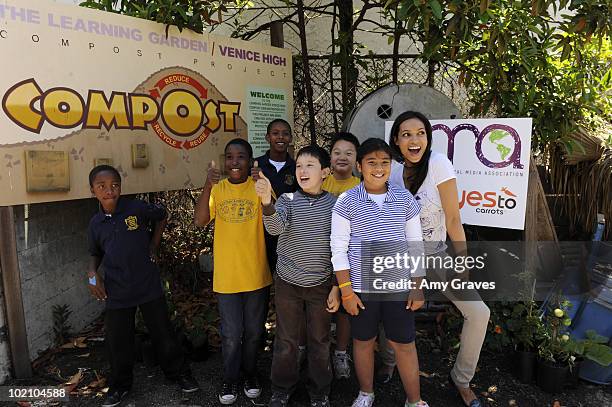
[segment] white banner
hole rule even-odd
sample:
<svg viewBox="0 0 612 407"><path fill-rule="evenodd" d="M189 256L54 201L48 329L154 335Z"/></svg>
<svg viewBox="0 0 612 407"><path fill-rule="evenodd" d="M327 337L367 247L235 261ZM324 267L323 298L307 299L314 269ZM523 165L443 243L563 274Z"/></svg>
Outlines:
<svg viewBox="0 0 612 407"><path fill-rule="evenodd" d="M433 134L432 149L446 155L452 162L456 172L462 222L466 224L524 230L530 156L532 120L528 118L495 119L474 119L432 120ZM389 135L393 122L388 121L385 130L385 140L389 142Z"/></svg>

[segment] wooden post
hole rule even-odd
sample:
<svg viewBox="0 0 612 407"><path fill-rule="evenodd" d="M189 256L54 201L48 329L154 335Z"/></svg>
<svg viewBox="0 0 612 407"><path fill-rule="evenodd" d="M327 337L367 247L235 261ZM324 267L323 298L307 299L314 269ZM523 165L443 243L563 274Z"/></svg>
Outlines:
<svg viewBox="0 0 612 407"><path fill-rule="evenodd" d="M526 271L531 273L536 280L534 286L538 279L538 271L551 272L555 275L561 272L563 264L558 239L541 181L537 169L535 161L532 156L530 163L528 182L528 188L524 235L525 247L525 263Z"/></svg>
<svg viewBox="0 0 612 407"><path fill-rule="evenodd" d="M13 207L0 207L0 269L2 276L6 309L6 315L11 354L15 377L19 379L32 377L32 371L28 346L27 335L22 297L19 265L18 262Z"/></svg>
<svg viewBox="0 0 612 407"><path fill-rule="evenodd" d="M530 160L530 166L528 180L528 188L524 238L525 241L553 241L557 242L558 240L544 191L537 169L535 161L532 156Z"/></svg>
<svg viewBox="0 0 612 407"><path fill-rule="evenodd" d="M270 39L272 47L284 48L284 40L283 21L272 21L270 27Z"/></svg>

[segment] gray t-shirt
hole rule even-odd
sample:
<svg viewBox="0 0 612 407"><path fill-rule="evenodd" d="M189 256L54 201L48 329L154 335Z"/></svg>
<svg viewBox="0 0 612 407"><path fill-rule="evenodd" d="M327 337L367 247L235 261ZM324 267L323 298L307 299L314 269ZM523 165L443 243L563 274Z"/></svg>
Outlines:
<svg viewBox="0 0 612 407"><path fill-rule="evenodd" d="M324 192L316 198L299 191L294 193L286 193L280 196L275 205L276 212L272 215L263 215L263 222L268 233L279 236L277 249L278 257L276 271L279 277L288 283L303 287L311 287L320 285L330 280L332 273L330 239L332 210L336 201L336 197L330 193Z"/></svg>
<svg viewBox="0 0 612 407"><path fill-rule="evenodd" d="M424 242L435 242L426 246L426 250L427 254L433 254L446 249L446 231L445 218L438 187L443 182L456 178L455 172L452 164L444 154L432 151L429 161L428 172L426 178L415 196L416 200L421 205L420 218ZM395 161L392 164L391 174L389 182L395 185L400 186L405 188L403 177L403 164Z"/></svg>

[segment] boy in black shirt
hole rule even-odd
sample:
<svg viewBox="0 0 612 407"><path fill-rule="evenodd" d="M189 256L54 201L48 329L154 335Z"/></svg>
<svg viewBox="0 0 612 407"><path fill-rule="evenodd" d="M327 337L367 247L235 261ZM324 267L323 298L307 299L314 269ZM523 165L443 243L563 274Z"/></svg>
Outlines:
<svg viewBox="0 0 612 407"><path fill-rule="evenodd" d="M255 159L254 166L251 171L252 177L257 181L260 169L266 178L270 181L275 196L279 197L284 193L289 193L297 191L297 183L295 175L295 162L288 152L288 147L292 140L292 135L290 126L288 122L282 119L275 119L269 123L267 127L266 140L270 145L269 150L263 155ZM276 252L278 237L271 235L265 230L266 249L270 270L274 275L277 258Z"/></svg>
<svg viewBox="0 0 612 407"><path fill-rule="evenodd" d="M140 309L159 356L161 366L166 376L177 383L184 393L198 391L198 384L193 378L170 322L157 265L153 262L151 253L158 247L165 224L166 211L163 207L138 200L121 198L121 178L117 170L111 166L103 165L93 168L89 176L91 191L100 202L100 211L92 217L88 230L89 251L92 257L88 269L89 289L95 298L106 302L105 321L106 341L110 361L109 390L102 407L112 407L120 404L132 386L134 357L135 316L136 308ZM156 222L152 239L147 228L148 222ZM104 281L98 273L100 267L104 272Z"/></svg>

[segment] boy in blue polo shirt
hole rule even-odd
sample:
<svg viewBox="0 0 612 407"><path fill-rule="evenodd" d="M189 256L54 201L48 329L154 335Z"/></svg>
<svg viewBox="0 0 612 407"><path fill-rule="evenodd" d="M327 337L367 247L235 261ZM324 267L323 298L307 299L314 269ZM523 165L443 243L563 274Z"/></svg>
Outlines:
<svg viewBox="0 0 612 407"><path fill-rule="evenodd" d="M169 319L158 268L152 259L152 254L158 247L166 220L166 210L161 206L121 197L121 176L113 166L102 165L94 168L89 175L91 191L99 201L100 210L90 221L88 231L89 250L91 258L87 273L89 281L88 287L95 298L106 303L105 320L106 342L110 361L109 390L102 407L112 407L120 404L132 386L134 357L135 315L137 306L141 312L157 351L165 375L179 385L184 393L198 391L198 385L192 376ZM149 234L148 226L151 222L155 224L153 237ZM98 273L98 268L104 272L104 281Z"/></svg>

